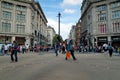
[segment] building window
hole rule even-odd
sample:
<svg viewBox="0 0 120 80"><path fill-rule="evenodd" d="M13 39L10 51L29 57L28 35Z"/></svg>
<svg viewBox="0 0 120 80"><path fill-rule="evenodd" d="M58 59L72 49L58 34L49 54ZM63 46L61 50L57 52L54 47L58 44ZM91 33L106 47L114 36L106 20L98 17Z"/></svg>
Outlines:
<svg viewBox="0 0 120 80"><path fill-rule="evenodd" d="M20 34L25 33L25 25L23 25L17 24L16 32L18 33L22 33Z"/></svg>
<svg viewBox="0 0 120 80"><path fill-rule="evenodd" d="M106 17L107 17L106 13L101 13L99 14L98 15L98 21L106 21Z"/></svg>
<svg viewBox="0 0 120 80"><path fill-rule="evenodd" d="M115 22L117 23L112 23L113 28L113 32L120 32L120 22Z"/></svg>
<svg viewBox="0 0 120 80"><path fill-rule="evenodd" d="M25 15L23 14L17 14L16 20L24 22L25 20Z"/></svg>
<svg viewBox="0 0 120 80"><path fill-rule="evenodd" d="M105 5L99 5L101 6L97 6L97 11L102 11L107 9L107 6Z"/></svg>
<svg viewBox="0 0 120 80"><path fill-rule="evenodd" d="M3 11L2 14L2 18L5 19L9 19L10 21L12 14L12 13L7 11Z"/></svg>
<svg viewBox="0 0 120 80"><path fill-rule="evenodd" d="M11 32L11 23L8 23L2 22L2 32Z"/></svg>
<svg viewBox="0 0 120 80"><path fill-rule="evenodd" d="M112 19L120 18L120 11L112 11Z"/></svg>
<svg viewBox="0 0 120 80"><path fill-rule="evenodd" d="M101 33L106 33L107 29L106 28L106 24L98 24L98 32Z"/></svg>
<svg viewBox="0 0 120 80"><path fill-rule="evenodd" d="M112 8L115 8L120 7L120 2L116 2L111 4Z"/></svg>
<svg viewBox="0 0 120 80"><path fill-rule="evenodd" d="M26 9L26 6L17 5L16 8L16 10L22 11L26 11L27 7Z"/></svg>
<svg viewBox="0 0 120 80"><path fill-rule="evenodd" d="M4 2L2 2L2 8L5 8L12 9L13 5L12 3Z"/></svg>

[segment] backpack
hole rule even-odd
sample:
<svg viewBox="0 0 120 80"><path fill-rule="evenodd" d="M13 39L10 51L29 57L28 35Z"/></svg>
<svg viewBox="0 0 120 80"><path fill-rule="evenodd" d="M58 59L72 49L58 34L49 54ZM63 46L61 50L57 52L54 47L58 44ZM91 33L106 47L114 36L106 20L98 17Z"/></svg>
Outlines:
<svg viewBox="0 0 120 80"><path fill-rule="evenodd" d="M108 50L113 50L112 46L108 46Z"/></svg>

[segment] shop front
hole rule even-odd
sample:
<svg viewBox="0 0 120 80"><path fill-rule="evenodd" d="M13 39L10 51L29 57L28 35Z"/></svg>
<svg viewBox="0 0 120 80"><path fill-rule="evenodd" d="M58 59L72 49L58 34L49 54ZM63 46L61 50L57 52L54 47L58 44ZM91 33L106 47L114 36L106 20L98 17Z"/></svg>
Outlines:
<svg viewBox="0 0 120 80"><path fill-rule="evenodd" d="M4 43L11 44L11 36L0 36L0 44L6 44Z"/></svg>
<svg viewBox="0 0 120 80"><path fill-rule="evenodd" d="M16 37L15 40L16 40L18 44L24 45L26 40L25 37Z"/></svg>
<svg viewBox="0 0 120 80"><path fill-rule="evenodd" d="M120 47L120 36L113 36L111 37L112 43L112 45L115 46Z"/></svg>
<svg viewBox="0 0 120 80"><path fill-rule="evenodd" d="M108 43L108 38L106 37L97 37L97 44L98 46L102 46L104 43Z"/></svg>

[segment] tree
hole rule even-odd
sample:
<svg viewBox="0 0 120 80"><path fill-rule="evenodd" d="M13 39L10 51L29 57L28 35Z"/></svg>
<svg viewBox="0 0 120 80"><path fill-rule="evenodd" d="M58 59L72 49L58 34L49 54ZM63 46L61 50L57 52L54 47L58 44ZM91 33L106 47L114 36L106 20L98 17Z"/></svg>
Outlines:
<svg viewBox="0 0 120 80"><path fill-rule="evenodd" d="M63 41L62 37L57 34L53 37L53 44L58 43L62 41Z"/></svg>
<svg viewBox="0 0 120 80"><path fill-rule="evenodd" d="M57 33L53 38L53 44L58 43L57 35L58 37Z"/></svg>

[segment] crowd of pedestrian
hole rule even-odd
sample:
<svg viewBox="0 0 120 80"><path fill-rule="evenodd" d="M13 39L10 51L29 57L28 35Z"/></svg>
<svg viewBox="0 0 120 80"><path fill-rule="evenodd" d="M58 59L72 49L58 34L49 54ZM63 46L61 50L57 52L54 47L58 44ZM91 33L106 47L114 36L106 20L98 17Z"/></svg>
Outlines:
<svg viewBox="0 0 120 80"><path fill-rule="evenodd" d="M78 51L82 53L86 53L90 52L97 53L103 53L108 51L108 46L111 44L106 44L105 42L105 44L97 46L92 47L94 46L77 46L75 49L75 51ZM111 45L113 48L113 52L115 53L119 53L120 55L120 47L113 46Z"/></svg>
<svg viewBox="0 0 120 80"><path fill-rule="evenodd" d="M12 48L13 44L7 45L9 44L7 44L4 45L3 44L0 50L0 54L3 55L9 55L11 50L11 46ZM27 52L26 46L24 45L19 44L17 50L19 53L23 53L23 55L26 51Z"/></svg>
<svg viewBox="0 0 120 80"><path fill-rule="evenodd" d="M73 51L75 51L81 53L91 53L89 52L94 53L109 53L109 56L112 57L113 51L115 53L119 53L120 56L120 47L116 47L111 45L111 44L104 43L103 45L97 46L91 47L93 46L86 46L88 45L84 46L80 45L81 46L75 46L75 44L71 44L74 45L71 52L71 50L68 50L68 47L70 47L69 44L71 43L68 43L73 40L69 40L69 42L68 41L64 41L60 43L55 44L54 48L55 50L56 56L58 56L58 52L61 52L61 50L63 54L67 52L68 51L70 51L71 54L74 59Z"/></svg>
<svg viewBox="0 0 120 80"><path fill-rule="evenodd" d="M74 47L73 40L67 40L60 43L56 43L54 46L54 48L56 55L57 56L58 56L58 52L64 54L68 53L66 52L70 53L74 61L75 59L76 61L76 58L74 54ZM66 61L68 59L66 55L65 57Z"/></svg>
<svg viewBox="0 0 120 80"><path fill-rule="evenodd" d="M46 47L43 48L42 46L42 48L39 46L38 45L30 46L27 44L26 45L22 44L18 44L17 52L20 53L25 54L23 53L33 52L46 51L48 51L47 47L45 48ZM11 48L13 44L14 43L9 44L5 43L7 44L3 44L1 47L0 52L1 55L7 55L11 54L10 50L11 52Z"/></svg>
<svg viewBox="0 0 120 80"><path fill-rule="evenodd" d="M116 52L120 54L120 47L116 47L118 48L111 46L113 45L109 44L106 43L101 46L97 46L93 47L89 46L90 47L86 46L75 46L74 42L72 41L74 40L65 40L65 41L58 43L56 43L52 49L54 49L57 57L58 55L58 53L66 54L65 59L66 60L68 60L67 53L71 54L69 55L72 56L73 60L76 60L76 58L74 54L75 51L78 51L82 53L93 52L93 53L98 52L102 53L106 52L104 53L108 52L110 57L112 57L113 52ZM14 61L17 62L18 60L17 53L22 53L22 54L30 52L34 52L32 51L36 52L43 51L47 51L51 49L46 46L47 47L43 47L45 48L38 46L40 45L29 46L28 44L24 45L19 44L18 45L16 41L12 41L14 42L10 45L7 44L3 45L2 44L1 51L0 49L2 55L8 55L8 53L11 57L11 61L14 62Z"/></svg>

